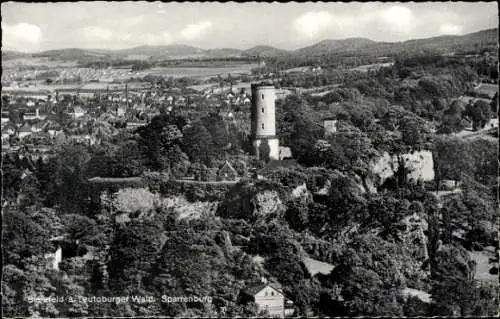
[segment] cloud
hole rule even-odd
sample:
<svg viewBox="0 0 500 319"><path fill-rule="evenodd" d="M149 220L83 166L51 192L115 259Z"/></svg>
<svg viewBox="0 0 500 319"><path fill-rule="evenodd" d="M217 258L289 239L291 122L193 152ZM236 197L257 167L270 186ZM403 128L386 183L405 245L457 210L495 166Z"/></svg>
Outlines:
<svg viewBox="0 0 500 319"><path fill-rule="evenodd" d="M411 28L413 24L413 12L409 9L403 6L393 6L388 9L380 11L380 16L382 21L389 25L389 26L393 31L408 32Z"/></svg>
<svg viewBox="0 0 500 319"><path fill-rule="evenodd" d="M97 26L89 26L82 29L84 36L89 39L109 39L113 36L113 32L111 30Z"/></svg>
<svg viewBox="0 0 500 319"><path fill-rule="evenodd" d="M132 18L131 18L126 21L126 25L129 26L135 26L139 24L144 21L144 16L140 15L139 16Z"/></svg>
<svg viewBox="0 0 500 319"><path fill-rule="evenodd" d="M293 25L297 32L303 36L307 37L312 38L318 35L330 26L332 25L334 20L332 15L328 12L324 11L317 12L309 12L301 16L294 21Z"/></svg>
<svg viewBox="0 0 500 319"><path fill-rule="evenodd" d="M440 33L442 34L457 35L461 35L462 33L462 26L458 25L451 24L445 23L447 24L442 24L440 27Z"/></svg>
<svg viewBox="0 0 500 319"><path fill-rule="evenodd" d="M131 38L131 34L127 34L129 33L125 34L124 33L121 37L120 35L120 39L124 41L129 40Z"/></svg>
<svg viewBox="0 0 500 319"><path fill-rule="evenodd" d="M187 27L180 31L181 36L186 39L189 40L193 40L198 38L206 34L213 24L209 21L203 21L201 22L189 25Z"/></svg>
<svg viewBox="0 0 500 319"><path fill-rule="evenodd" d="M164 32L163 34L159 35L154 34L150 33L144 34L140 36L140 41L145 44L150 45L166 45L171 44L173 39L172 38L169 32Z"/></svg>
<svg viewBox="0 0 500 319"><path fill-rule="evenodd" d="M22 22L14 25L10 25L6 23L2 23L2 41L5 46L24 50L32 46L37 45L42 41L42 33L41 28L35 25Z"/></svg>

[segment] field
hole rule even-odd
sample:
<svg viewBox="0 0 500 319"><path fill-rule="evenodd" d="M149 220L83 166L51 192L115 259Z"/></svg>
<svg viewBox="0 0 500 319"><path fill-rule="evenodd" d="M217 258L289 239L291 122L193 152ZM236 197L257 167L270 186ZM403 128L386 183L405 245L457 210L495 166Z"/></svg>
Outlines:
<svg viewBox="0 0 500 319"><path fill-rule="evenodd" d="M22 67L40 67L44 69L57 68L75 67L77 65L77 61L54 61L47 58L16 58L18 59L2 60L2 67L5 69L17 68Z"/></svg>
<svg viewBox="0 0 500 319"><path fill-rule="evenodd" d="M189 88L196 90L200 92L204 91L206 89L214 87L219 87L219 83L206 83L202 84L189 86ZM238 91L243 88L244 89L248 92L250 92L252 82L253 83L259 83L259 81L252 81L251 83L249 82L241 82L234 85L233 86L233 91Z"/></svg>
<svg viewBox="0 0 500 319"><path fill-rule="evenodd" d="M371 64L359 66L355 68L351 69L351 71L355 71L366 72L370 70L375 70L379 69L383 67L389 67L395 64L393 62L389 62L387 63L381 63Z"/></svg>
<svg viewBox="0 0 500 319"><path fill-rule="evenodd" d="M475 92L479 94L485 94L491 96L493 96L497 91L498 93L498 85L494 84L491 84L481 83L478 88L475 89Z"/></svg>
<svg viewBox="0 0 500 319"><path fill-rule="evenodd" d="M305 72L311 68L313 66L303 66L301 67L292 68L284 70L282 71L285 73L302 72Z"/></svg>
<svg viewBox="0 0 500 319"><path fill-rule="evenodd" d="M240 64L232 66L224 67L156 67L146 70L140 71L135 73L134 76L139 77L143 77L147 75L153 75L158 76L179 78L182 77L202 77L202 78L215 76L220 75L226 76L228 74L250 74L251 69L256 67L258 64Z"/></svg>

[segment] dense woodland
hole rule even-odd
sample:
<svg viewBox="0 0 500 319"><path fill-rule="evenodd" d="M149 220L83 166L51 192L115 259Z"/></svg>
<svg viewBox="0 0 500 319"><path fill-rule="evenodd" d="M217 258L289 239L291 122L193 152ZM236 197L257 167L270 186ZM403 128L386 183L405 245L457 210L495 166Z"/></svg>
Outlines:
<svg viewBox="0 0 500 319"><path fill-rule="evenodd" d="M467 252L493 246L498 249L496 209L498 161L498 139L492 137L465 139L455 134L472 124L475 131L483 128L489 119L497 117L498 95L489 102L462 103L457 98L473 89L473 83L488 78L497 79L497 58L481 56L471 61L429 53L400 55L393 66L370 72L351 72L325 67L322 75L290 74L282 77L280 85L310 87L334 84L339 85L323 96L292 95L276 103L276 120L281 144L290 146L297 163L286 167L252 159L242 166L255 169L264 180L242 180L219 194L217 209L192 219L181 218L174 209L156 205L144 212L134 212L126 224L111 217L121 211L91 200L94 188L87 180L93 177L131 177L160 172L174 179L192 174L194 170L217 168L229 159L239 171L235 158L249 151L249 132L214 112L202 115L203 104L188 118L179 113L158 115L145 127L104 139L101 145L91 147L60 142L57 157L48 162L31 162L26 158L6 156L3 160L3 197L12 204L3 209L3 249L2 305L5 316L236 316L257 316L255 305L238 303L240 290L263 276L280 283L285 294L297 306L297 315L334 316L491 316L498 312L497 286L478 284L473 275L474 267ZM396 156L420 149L433 150L435 181L425 183L409 180L404 162L396 174L383 183L377 183L371 173L371 162L385 152ZM213 296L213 304L129 303L125 304L81 303L31 304L24 301L30 296L77 295L102 296L171 296L186 295ZM51 238L64 234L64 259L58 272L46 267L43 255L57 248ZM311 276L302 262L305 255L337 266L330 274ZM403 220L415 215L425 221L424 237L408 240L409 224ZM444 189L444 180L455 180L463 190L440 201L432 192ZM401 292L406 287L430 292L434 303L426 303L415 297L404 297ZM144 184L149 194L172 192L163 180ZM339 123L338 132L324 138L324 118L336 118ZM210 201L204 189L194 188L190 196L180 189L175 196L189 196L195 201ZM258 194L269 196L278 204L271 210L258 205ZM305 182L309 195L294 197L291 192ZM99 262L87 261L82 257L89 251L100 257ZM262 266L251 258L256 255L266 258ZM376 192L366 192L367 184L375 185ZM250 121L250 110L241 110L242 114ZM331 185L326 192L320 192L327 181ZM342 288L341 296L335 293L338 286ZM26 168L34 173L24 177Z"/></svg>

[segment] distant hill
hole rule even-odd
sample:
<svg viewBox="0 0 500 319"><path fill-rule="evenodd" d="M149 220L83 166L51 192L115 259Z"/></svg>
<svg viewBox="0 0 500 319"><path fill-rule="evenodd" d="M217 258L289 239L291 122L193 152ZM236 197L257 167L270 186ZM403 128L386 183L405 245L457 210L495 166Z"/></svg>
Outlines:
<svg viewBox="0 0 500 319"><path fill-rule="evenodd" d="M2 50L2 60L7 60L19 58L24 58L31 57L32 55L31 53L27 53L15 51L7 50Z"/></svg>
<svg viewBox="0 0 500 319"><path fill-rule="evenodd" d="M424 39L409 40L402 43L404 49L408 50L422 48L441 51L453 51L462 49L467 50L473 50L476 45L484 47L485 46L492 45L496 46L498 42L498 29L491 29L460 36L442 36Z"/></svg>
<svg viewBox="0 0 500 319"><path fill-rule="evenodd" d="M413 52L421 50L431 50L444 53L473 50L478 46L483 48L489 46L496 47L498 40L498 29L494 28L460 36L447 35L421 39L409 40L402 42L378 42L363 38L353 38L342 40L324 40L311 46L299 49L292 53L302 56L319 56L337 53L341 54L350 53L353 55L360 55L383 56L392 55L404 52Z"/></svg>
<svg viewBox="0 0 500 319"><path fill-rule="evenodd" d="M110 57L110 55L98 50L92 50L73 48L67 48L69 49L64 49L50 50L32 54L33 57L46 57L55 60L80 60L88 58L105 58Z"/></svg>
<svg viewBox="0 0 500 319"><path fill-rule="evenodd" d="M248 56L249 56L272 57L285 55L289 53L288 51L280 49L270 46L263 45L259 45L243 51L243 55Z"/></svg>
<svg viewBox="0 0 500 319"><path fill-rule="evenodd" d="M353 51L361 49L370 45L376 44L377 42L364 38L347 38L349 39L337 40L333 40L329 39L321 41L313 45L299 49L293 52L294 54L303 55L316 56L323 55L329 53L343 51Z"/></svg>
<svg viewBox="0 0 500 319"><path fill-rule="evenodd" d="M178 56L198 54L204 52L204 50L199 48L185 45L172 44L174 45L166 45L154 46L148 45L140 46L128 49L109 51L108 52L113 55L145 55L153 57L153 58L171 56Z"/></svg>
<svg viewBox="0 0 500 319"><path fill-rule="evenodd" d="M213 49L205 50L204 55L208 56L209 57L239 57L242 55L242 51L238 49L228 48L222 48L220 49Z"/></svg>
<svg viewBox="0 0 500 319"><path fill-rule="evenodd" d="M191 46L178 44L155 46L144 45L122 50L92 49L83 49L73 48L44 51L39 53L24 53L13 51L2 51L2 59L8 60L23 57L46 57L56 60L72 60L83 61L112 58L117 59L140 56L156 60L195 57L199 58L216 57L252 57L259 56L265 58L294 56L309 57L331 55L348 55L357 56L361 55L378 56L389 56L405 52L414 52L420 50L433 50L445 53L474 51L479 47L497 48L498 38L498 29L494 28L460 36L447 35L423 39L418 39L401 42L378 42L365 38L351 38L338 40L328 39L309 46L292 51L288 51L265 45L259 45L246 50L242 50L231 48L217 48L207 50Z"/></svg>

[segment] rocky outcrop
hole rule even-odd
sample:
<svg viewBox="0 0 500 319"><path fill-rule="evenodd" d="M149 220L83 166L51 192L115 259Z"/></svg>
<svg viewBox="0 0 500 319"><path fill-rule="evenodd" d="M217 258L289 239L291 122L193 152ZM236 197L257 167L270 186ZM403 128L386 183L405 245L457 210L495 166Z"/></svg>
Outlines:
<svg viewBox="0 0 500 319"><path fill-rule="evenodd" d="M248 220L253 220L265 218L281 218L286 210L285 199L285 194L279 184L273 183L269 183L264 181L255 183L240 183L234 186L229 192L224 200L219 206L217 213L220 216L226 218L236 218Z"/></svg>
<svg viewBox="0 0 500 319"><path fill-rule="evenodd" d="M298 199L302 202L306 203L312 200L312 195L309 191L305 182L304 183L292 189L291 196L294 199Z"/></svg>
<svg viewBox="0 0 500 319"><path fill-rule="evenodd" d="M276 215L277 216L285 210L285 206L282 201L277 191L271 190L262 190L264 191L259 191L255 194L254 199L254 210L253 212L257 217L262 216Z"/></svg>
<svg viewBox="0 0 500 319"><path fill-rule="evenodd" d="M428 225L424 218L415 213L415 214L405 217L400 223L403 227L400 228L399 237L402 241L401 245L405 248L406 253L409 255L402 270L403 274L407 279L408 284L411 288L426 289L426 283L429 276L429 272L423 268L424 263L429 258L427 246L428 240L424 233L424 231Z"/></svg>
<svg viewBox="0 0 500 319"><path fill-rule="evenodd" d="M159 204L161 208L165 211L173 210L176 215L177 219L194 219L199 218L204 215L213 215L217 208L218 202L211 202L201 201L191 202L187 200L184 196L169 196L161 200Z"/></svg>
<svg viewBox="0 0 500 319"><path fill-rule="evenodd" d="M408 170L408 179L413 180L430 181L434 179L434 166L432 152L425 150L421 151L417 151L400 155L401 159ZM400 163L397 155L389 155L387 152L382 153L384 154L370 164L370 172L374 175L372 179L373 179L376 185L382 185L387 179L393 177L398 170Z"/></svg>
<svg viewBox="0 0 500 319"><path fill-rule="evenodd" d="M427 222L416 213L406 217L400 223L406 227L402 227L406 230L402 230L400 234L402 241L403 239L404 244L408 246L411 252L413 258L419 261L425 260L429 257L427 249L427 238L424 233L424 231L427 227Z"/></svg>

